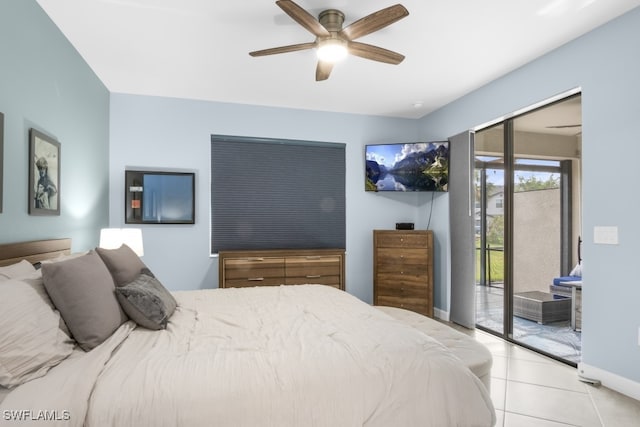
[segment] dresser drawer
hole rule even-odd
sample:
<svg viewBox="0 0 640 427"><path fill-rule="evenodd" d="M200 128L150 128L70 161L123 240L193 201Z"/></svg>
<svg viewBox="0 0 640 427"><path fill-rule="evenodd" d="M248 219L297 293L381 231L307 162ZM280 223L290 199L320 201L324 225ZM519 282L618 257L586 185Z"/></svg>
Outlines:
<svg viewBox="0 0 640 427"><path fill-rule="evenodd" d="M406 249L388 248L378 248L376 255L376 261L378 265L383 264L401 265L418 264L426 264L429 260L428 252L424 249Z"/></svg>
<svg viewBox="0 0 640 427"><path fill-rule="evenodd" d="M246 258L229 258L224 260L224 266L225 278L227 281L237 279L243 279L248 280L283 277L285 272L285 267L284 258L256 257L250 257Z"/></svg>
<svg viewBox="0 0 640 427"><path fill-rule="evenodd" d="M340 287L340 281L342 268L340 256L311 256L294 256L286 257L285 261L286 277L286 284L296 285L297 284L322 284L331 286Z"/></svg>
<svg viewBox="0 0 640 427"><path fill-rule="evenodd" d="M425 289L430 288L430 276L426 274L400 274L392 272L387 273L378 273L375 279L378 286L406 286L421 287Z"/></svg>
<svg viewBox="0 0 640 427"><path fill-rule="evenodd" d="M419 298L427 298L429 295L429 288L426 282L417 283L409 281L402 283L395 281L385 282L381 280L378 284L377 292L377 296L394 297Z"/></svg>
<svg viewBox="0 0 640 427"><path fill-rule="evenodd" d="M386 262L382 262L377 265L376 273L379 278L385 275L393 275L396 279L405 276L423 276L425 279L425 283L428 279L430 270L429 265L425 264L390 263Z"/></svg>
<svg viewBox="0 0 640 427"><path fill-rule="evenodd" d="M278 277L259 277L257 276L252 278L227 279L224 287L229 288L245 287L268 286L277 286L285 284L282 276Z"/></svg>
<svg viewBox="0 0 640 427"><path fill-rule="evenodd" d="M379 296L376 302L376 305L395 307L413 311L430 317L433 315L432 302L423 298L413 298L393 297Z"/></svg>
<svg viewBox="0 0 640 427"><path fill-rule="evenodd" d="M224 260L224 287L243 287L266 286L273 286L285 284L283 279L285 268L284 258L278 257L249 257L245 258L229 258Z"/></svg>
<svg viewBox="0 0 640 427"><path fill-rule="evenodd" d="M326 285L335 287L340 288L340 275L330 276L310 275L308 276L287 276L285 279L285 284L288 285L318 284L322 285Z"/></svg>
<svg viewBox="0 0 640 427"><path fill-rule="evenodd" d="M339 276L341 271L341 260L339 256L294 256L285 258L286 277L301 277L305 276L310 277L335 276Z"/></svg>
<svg viewBox="0 0 640 427"><path fill-rule="evenodd" d="M376 244L378 248L407 248L414 247L423 248L428 247L429 242L429 238L427 234L418 232L414 233L380 232L376 235Z"/></svg>

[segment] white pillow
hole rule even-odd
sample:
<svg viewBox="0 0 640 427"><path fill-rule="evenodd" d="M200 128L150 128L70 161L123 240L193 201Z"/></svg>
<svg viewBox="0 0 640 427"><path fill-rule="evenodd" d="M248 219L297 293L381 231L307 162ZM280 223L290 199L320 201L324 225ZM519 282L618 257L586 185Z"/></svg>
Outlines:
<svg viewBox="0 0 640 427"><path fill-rule="evenodd" d="M15 279L0 281L0 337L0 386L11 388L28 381L45 375L49 369L62 361L73 351L75 343L61 328L60 314L56 311L44 288L41 272L36 270L31 275Z"/></svg>
<svg viewBox="0 0 640 427"><path fill-rule="evenodd" d="M582 264L580 263L578 263L570 273L570 276L582 277Z"/></svg>
<svg viewBox="0 0 640 427"><path fill-rule="evenodd" d="M62 262L80 257L88 254L90 252L88 251L85 251L81 252L76 252L68 254L64 254L64 253L59 255L54 258L47 259L40 262L42 263L39 264L48 264L53 263Z"/></svg>
<svg viewBox="0 0 640 427"><path fill-rule="evenodd" d="M0 267L0 281L19 277L27 275L36 271L35 267L27 260L23 260L19 262L8 266Z"/></svg>

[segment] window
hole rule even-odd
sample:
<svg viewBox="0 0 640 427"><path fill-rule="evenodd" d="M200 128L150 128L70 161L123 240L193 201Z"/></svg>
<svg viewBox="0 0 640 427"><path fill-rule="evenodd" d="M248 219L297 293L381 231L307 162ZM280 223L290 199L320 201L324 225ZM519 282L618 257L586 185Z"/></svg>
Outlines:
<svg viewBox="0 0 640 427"><path fill-rule="evenodd" d="M223 250L301 249L308 248L345 248L345 145L335 143L212 135L211 140L211 253Z"/></svg>

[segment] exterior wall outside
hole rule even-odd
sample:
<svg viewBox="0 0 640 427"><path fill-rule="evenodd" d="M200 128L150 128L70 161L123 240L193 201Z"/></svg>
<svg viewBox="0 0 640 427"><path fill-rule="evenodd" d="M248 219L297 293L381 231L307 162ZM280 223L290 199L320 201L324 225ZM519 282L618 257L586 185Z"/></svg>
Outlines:
<svg viewBox="0 0 640 427"><path fill-rule="evenodd" d="M514 293L533 291L549 292L549 286L552 282L552 279L560 274L560 190L555 189L551 190L545 190L518 192L514 194Z"/></svg>
<svg viewBox="0 0 640 427"><path fill-rule="evenodd" d="M487 216L492 217L499 215L503 215L504 209L504 193L502 192L493 194L487 198Z"/></svg>

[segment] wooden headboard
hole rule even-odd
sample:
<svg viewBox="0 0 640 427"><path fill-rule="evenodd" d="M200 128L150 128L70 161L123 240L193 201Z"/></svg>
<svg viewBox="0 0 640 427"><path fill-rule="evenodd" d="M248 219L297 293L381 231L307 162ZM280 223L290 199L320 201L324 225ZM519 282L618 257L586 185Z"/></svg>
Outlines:
<svg viewBox="0 0 640 427"><path fill-rule="evenodd" d="M56 239L32 241L6 244L0 244L0 266L4 266L19 262L24 259L34 263L45 260L54 258L63 254L70 254L71 250L71 239L66 238L64 239Z"/></svg>

